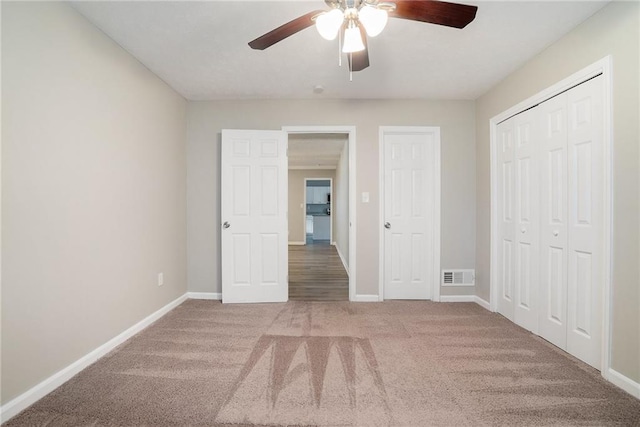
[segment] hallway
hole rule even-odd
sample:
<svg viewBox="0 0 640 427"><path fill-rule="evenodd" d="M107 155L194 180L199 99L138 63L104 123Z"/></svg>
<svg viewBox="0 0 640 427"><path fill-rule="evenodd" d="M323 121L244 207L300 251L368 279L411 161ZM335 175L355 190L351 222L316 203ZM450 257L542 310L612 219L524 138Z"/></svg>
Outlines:
<svg viewBox="0 0 640 427"><path fill-rule="evenodd" d="M324 301L347 301L349 296L349 279L335 247L326 242L322 243L307 243L307 245L289 245L289 300Z"/></svg>

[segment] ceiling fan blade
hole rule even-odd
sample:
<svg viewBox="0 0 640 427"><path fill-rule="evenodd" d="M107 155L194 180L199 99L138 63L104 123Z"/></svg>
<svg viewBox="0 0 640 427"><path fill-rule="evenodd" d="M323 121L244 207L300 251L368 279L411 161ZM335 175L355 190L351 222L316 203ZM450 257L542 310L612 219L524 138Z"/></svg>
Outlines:
<svg viewBox="0 0 640 427"><path fill-rule="evenodd" d="M389 13L389 16L399 18L442 25L457 28L463 28L475 19L477 10L477 6L466 5L462 4L430 0L396 0L396 10Z"/></svg>
<svg viewBox="0 0 640 427"><path fill-rule="evenodd" d="M263 50L300 31L315 24L311 18L323 12L322 10L317 10L308 13L282 25L279 27L249 42L249 46L254 49Z"/></svg>
<svg viewBox="0 0 640 427"><path fill-rule="evenodd" d="M353 72L361 71L370 66L368 51L368 45L367 40L366 33L361 25L359 28L361 33L362 40L365 47L364 50L347 54L349 62L349 70Z"/></svg>

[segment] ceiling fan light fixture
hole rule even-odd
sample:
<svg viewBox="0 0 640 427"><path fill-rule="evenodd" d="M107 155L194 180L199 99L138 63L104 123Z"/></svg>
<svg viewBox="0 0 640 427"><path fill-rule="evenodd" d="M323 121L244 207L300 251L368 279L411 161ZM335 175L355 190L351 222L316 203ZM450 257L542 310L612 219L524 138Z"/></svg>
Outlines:
<svg viewBox="0 0 640 427"><path fill-rule="evenodd" d="M343 12L339 9L334 9L330 11L323 13L316 17L315 21L316 23L316 28L322 37L327 40L334 40L336 37L342 25L344 20L344 16Z"/></svg>
<svg viewBox="0 0 640 427"><path fill-rule="evenodd" d="M362 23L367 33L370 37L374 37L380 34L385 27L388 20L388 14L386 10L368 5L364 5L360 10L358 14L359 21Z"/></svg>
<svg viewBox="0 0 640 427"><path fill-rule="evenodd" d="M357 25L350 23L349 27L345 30L344 41L342 52L347 53L359 52L365 49L362 39L361 35L360 30Z"/></svg>

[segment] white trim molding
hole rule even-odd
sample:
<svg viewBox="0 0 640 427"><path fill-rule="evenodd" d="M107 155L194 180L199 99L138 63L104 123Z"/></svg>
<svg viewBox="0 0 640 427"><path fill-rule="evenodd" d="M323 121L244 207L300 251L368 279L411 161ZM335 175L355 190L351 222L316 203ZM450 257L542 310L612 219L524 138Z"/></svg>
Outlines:
<svg viewBox="0 0 640 427"><path fill-rule="evenodd" d="M357 294L353 300L355 302L380 302L379 297L378 295L364 294Z"/></svg>
<svg viewBox="0 0 640 427"><path fill-rule="evenodd" d="M490 311L490 307L489 303L485 300L481 298L476 295L440 295L440 302L471 302L475 303L479 305L483 308Z"/></svg>
<svg viewBox="0 0 640 427"><path fill-rule="evenodd" d="M385 247L384 243L385 235L383 225L385 220L384 201L385 203L384 186L384 137L386 133L404 134L433 134L435 138L434 154L435 158L434 171L434 198L436 202L433 214L433 262L434 270L432 279L433 283L430 292L432 301L440 301L441 243L441 154L441 134L439 126L379 126L379 142L378 146L379 154L379 168L378 172L379 178L378 186L379 198L379 225L380 229L379 236L379 265L378 269L379 279L378 289L379 301L384 301L384 253Z"/></svg>
<svg viewBox="0 0 640 427"><path fill-rule="evenodd" d="M474 302L475 302L482 307L487 310L490 311L490 303L482 298L476 295L474 297Z"/></svg>
<svg viewBox="0 0 640 427"><path fill-rule="evenodd" d="M607 373L604 376L608 381L635 397L635 398L640 399L640 383L634 381L622 374L611 368L609 368Z"/></svg>
<svg viewBox="0 0 640 427"><path fill-rule="evenodd" d="M356 126L334 125L336 126L282 126L282 130L288 135L293 134L333 133L343 133L348 135L349 171L349 243L349 251L348 256L350 269L349 270L349 301L356 301L356 288L357 284L356 279L356 222L357 214L356 179L357 175L356 166Z"/></svg>
<svg viewBox="0 0 640 427"><path fill-rule="evenodd" d="M604 282L602 292L602 353L600 369L602 376L613 382L612 378L620 378L614 374L608 375L611 370L611 315L612 249L612 211L613 207L612 198L612 143L613 139L612 114L612 84L613 80L611 56L607 56L512 107L490 119L489 123L490 139L490 149L491 227L490 250L490 310L496 312L497 308L498 291L497 286L497 265L499 241L497 232L499 223L497 209L497 151L497 124L517 114L599 75L603 77L604 145L604 205L603 214L604 246L603 250L604 260Z"/></svg>
<svg viewBox="0 0 640 427"><path fill-rule="evenodd" d="M290 166L289 165L288 170L333 170L338 169L334 166Z"/></svg>
<svg viewBox="0 0 640 427"><path fill-rule="evenodd" d="M346 272L348 276L350 275L349 268L345 258L338 245L335 244L335 241L333 244L335 247L341 261Z"/></svg>
<svg viewBox="0 0 640 427"><path fill-rule="evenodd" d="M187 298L191 299L202 300L222 300L222 293L208 292L189 292L186 294Z"/></svg>
<svg viewBox="0 0 640 427"><path fill-rule="evenodd" d="M105 343L74 362L7 403L0 408L0 418L2 423L7 421L25 409L62 385L74 376L127 340L143 330L157 320L179 305L187 299L187 294L184 294L148 316Z"/></svg>

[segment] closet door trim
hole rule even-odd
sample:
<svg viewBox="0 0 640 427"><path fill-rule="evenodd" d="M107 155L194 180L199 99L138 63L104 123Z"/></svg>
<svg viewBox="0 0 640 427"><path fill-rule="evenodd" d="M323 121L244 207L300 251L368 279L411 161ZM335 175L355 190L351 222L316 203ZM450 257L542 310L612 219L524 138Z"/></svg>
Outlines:
<svg viewBox="0 0 640 427"><path fill-rule="evenodd" d="M497 125L502 122L514 116L599 75L603 78L603 98L604 160L603 193L604 201L603 217L604 243L603 253L604 259L604 280L602 292L602 323L601 374L609 380L611 367L611 267L612 261L611 250L612 228L612 108L611 100L612 86L612 63L610 55L605 57L490 119L490 127L491 215L490 307L492 312L497 312L498 290L498 275L499 227L498 202L497 197L498 193L498 161L497 148L498 142Z"/></svg>

